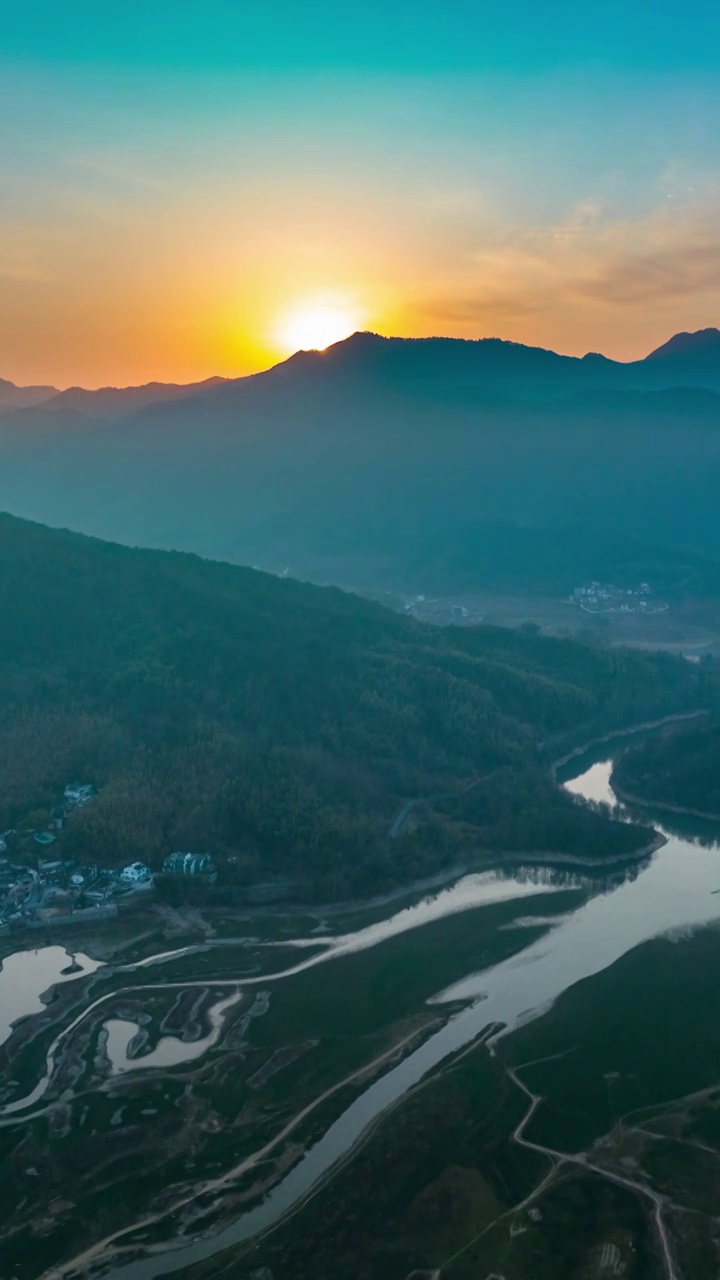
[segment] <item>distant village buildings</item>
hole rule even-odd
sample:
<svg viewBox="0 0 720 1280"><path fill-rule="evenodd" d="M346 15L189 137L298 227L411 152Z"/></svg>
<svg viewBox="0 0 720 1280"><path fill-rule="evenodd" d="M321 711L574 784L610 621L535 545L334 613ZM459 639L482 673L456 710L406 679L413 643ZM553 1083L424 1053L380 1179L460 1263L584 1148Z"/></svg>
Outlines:
<svg viewBox="0 0 720 1280"><path fill-rule="evenodd" d="M651 585L643 581L633 588L621 588L611 584L605 584L597 581L593 581L587 585L576 587L571 594L571 601L579 605L584 611L592 613L639 613L648 614L666 611L669 607L667 603L654 596Z"/></svg>
<svg viewBox="0 0 720 1280"><path fill-rule="evenodd" d="M165 858L163 865L164 872L175 875L194 876L200 875L217 878L217 871L211 857L207 853L175 852Z"/></svg>
<svg viewBox="0 0 720 1280"><path fill-rule="evenodd" d="M83 805L87 803L93 798L96 793L96 788L91 784L71 783L66 786L64 790L65 805L66 809L72 809Z"/></svg>

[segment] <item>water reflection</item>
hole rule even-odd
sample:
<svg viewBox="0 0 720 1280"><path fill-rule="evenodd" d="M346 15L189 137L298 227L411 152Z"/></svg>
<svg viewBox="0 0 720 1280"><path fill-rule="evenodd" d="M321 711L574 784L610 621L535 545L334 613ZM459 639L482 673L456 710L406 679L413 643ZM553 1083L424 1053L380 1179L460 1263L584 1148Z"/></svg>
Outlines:
<svg viewBox="0 0 720 1280"><path fill-rule="evenodd" d="M71 954L62 946L48 946L37 949L18 951L4 959L0 967L0 1044L10 1037L13 1024L21 1017L42 1012L45 1007L42 998L53 986L74 980L102 967L102 962L94 960L82 953Z"/></svg>
<svg viewBox="0 0 720 1280"><path fill-rule="evenodd" d="M216 1044L222 1034L225 1012L242 999L242 994L238 991L219 1001L208 1012L211 1028L209 1034L197 1040L186 1041L174 1036L164 1036L150 1053L133 1053L133 1041L140 1031L139 1024L123 1019L110 1019L103 1025L107 1035L105 1051L111 1064L113 1075L141 1069L166 1068L197 1060Z"/></svg>
<svg viewBox="0 0 720 1280"><path fill-rule="evenodd" d="M463 1000L470 1003L416 1051L370 1086L334 1123L260 1205L217 1234L167 1252L154 1254L110 1272L110 1280L149 1280L205 1260L221 1250L248 1239L280 1220L360 1138L374 1120L447 1056L473 1041L484 1029L499 1024L494 1040L547 1009L567 987L607 967L636 945L657 934L696 926L720 917L720 858L714 847L670 834L666 845L643 863L593 883L599 891L574 914L560 919L549 933L517 955L487 970L466 976L435 997L435 1003ZM588 764L585 773L565 784L574 794L598 802L616 804L610 785L612 761L608 759ZM494 874L493 883L518 887L557 887L557 873L533 869Z"/></svg>
<svg viewBox="0 0 720 1280"><path fill-rule="evenodd" d="M557 890L589 889L595 893L602 893L618 887L630 880L636 880L651 860L651 855L627 863L613 866L612 870L604 871L598 867L585 867L580 871L571 867L533 865L524 867L509 867L496 873L518 885L529 883L547 886Z"/></svg>
<svg viewBox="0 0 720 1280"><path fill-rule="evenodd" d="M587 770L577 777L567 780L563 785L568 792L583 799L614 807L616 803L616 798L610 783L613 764L613 759L609 755L606 759L593 763Z"/></svg>

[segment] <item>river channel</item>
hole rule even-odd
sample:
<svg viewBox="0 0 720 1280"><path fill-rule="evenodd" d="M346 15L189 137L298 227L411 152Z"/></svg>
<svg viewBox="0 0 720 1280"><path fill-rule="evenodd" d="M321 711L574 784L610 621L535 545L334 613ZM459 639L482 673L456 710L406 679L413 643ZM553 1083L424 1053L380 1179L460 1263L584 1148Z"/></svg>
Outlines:
<svg viewBox="0 0 720 1280"><path fill-rule="evenodd" d="M269 1228L325 1181L334 1166L350 1153L369 1126L426 1074L453 1053L472 1042L490 1023L499 1026L492 1039L497 1040L522 1022L542 1014L567 987L606 968L633 947L658 934L689 929L720 917L720 852L703 827L704 844L690 834L685 839L666 831L667 842L652 856L615 881L592 892L581 909L557 919L543 937L494 967L468 974L434 997L432 1005L464 1000L466 1006L408 1056L369 1086L335 1121L261 1203L222 1230L191 1242L146 1244L147 1255L128 1264L104 1267L100 1256L97 1274L112 1280L151 1280L204 1260ZM327 950L285 971L289 974L306 965L329 963L349 950L381 944L385 938L453 911L483 908L483 903L553 891L552 877L541 879L520 869L512 877L488 874L463 878L456 886L357 934L327 940ZM614 801L610 780L614 755L628 742L606 743L594 756L580 757L573 762L574 776L564 779L569 790L586 799ZM116 1042L115 1053L124 1056L124 1035ZM72 1276L73 1264L52 1276Z"/></svg>
<svg viewBox="0 0 720 1280"><path fill-rule="evenodd" d="M581 909L560 921L549 934L506 961L482 972L470 974L435 997L437 1003L464 999L472 1002L413 1053L374 1083L330 1126L324 1135L259 1205L217 1234L174 1249L162 1246L161 1251L107 1273L110 1280L150 1280L208 1258L267 1229L307 1195L350 1150L378 1117L442 1060L474 1040L491 1023L503 1024L495 1039L531 1017L540 1015L569 986L607 967L633 947L661 932L688 929L720 917L720 855L717 844L709 846L665 832L668 842L633 876L589 899ZM610 780L614 753L628 743L623 742L614 750L608 742L600 758L578 758L574 763L576 774L565 782L569 790L588 799L614 801ZM526 881L520 872L514 882L518 896L528 891Z"/></svg>

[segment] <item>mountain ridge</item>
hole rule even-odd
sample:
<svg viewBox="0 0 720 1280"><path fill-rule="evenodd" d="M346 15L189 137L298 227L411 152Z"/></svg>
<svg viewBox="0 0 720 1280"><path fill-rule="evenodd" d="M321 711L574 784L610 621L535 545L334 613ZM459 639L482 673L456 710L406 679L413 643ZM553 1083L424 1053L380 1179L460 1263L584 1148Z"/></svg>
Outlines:
<svg viewBox="0 0 720 1280"><path fill-rule="evenodd" d="M0 413L6 409L31 407L43 403L57 393L57 389L51 386L19 386L8 380L0 378Z"/></svg>
<svg viewBox="0 0 720 1280"><path fill-rule="evenodd" d="M384 336L371 331L358 331L324 349L299 350L286 359L252 374L231 378L216 376L185 384L157 381L123 387L108 386L90 390L76 385L61 391L51 386L21 387L0 377L0 409L44 405L49 409L72 408L107 419L132 415L156 403L204 397L232 398L234 390L265 379L283 380L323 369L345 376L370 364L376 373L393 359L401 363L404 375L421 372L429 359L436 362L436 374L448 376L488 374L497 378L546 378L558 373L580 380L600 378L603 384L583 383L589 389L662 389L662 366L669 367L668 378L676 377L678 366L687 366L698 383L720 391L720 330L711 327L692 332L680 332L639 360L625 362L615 360L596 351L579 356L564 355L549 348L492 337L466 339L442 336L410 337ZM437 367L440 355L447 361L444 370Z"/></svg>
<svg viewBox="0 0 720 1280"><path fill-rule="evenodd" d="M704 329L691 332L685 331L676 333L668 341L652 351L645 357L645 361L652 361L660 358L697 356L711 351L720 361L720 331L715 327L709 327Z"/></svg>
<svg viewBox="0 0 720 1280"><path fill-rule="evenodd" d="M128 543L181 549L292 572L296 576L374 590L379 587L432 593L509 585L566 593L581 580L556 543L542 538L542 530L557 525L589 529L586 563L591 578L615 573L593 531L632 536L719 562L720 538L716 513L720 470L720 384L686 388L672 360L641 362L629 368L599 359L574 359L500 343L387 339L365 333L323 352L300 352L272 369L113 420L57 416L58 410L35 408L0 415L0 505L22 515ZM664 590L668 575L662 566L644 568L642 576ZM512 367L501 376L486 376L487 362L497 368L496 351ZM513 548L507 527L524 531L523 552ZM639 368L648 374L646 388L633 386ZM526 369L523 378L514 373L518 356ZM709 567L713 597L718 595L714 569Z"/></svg>

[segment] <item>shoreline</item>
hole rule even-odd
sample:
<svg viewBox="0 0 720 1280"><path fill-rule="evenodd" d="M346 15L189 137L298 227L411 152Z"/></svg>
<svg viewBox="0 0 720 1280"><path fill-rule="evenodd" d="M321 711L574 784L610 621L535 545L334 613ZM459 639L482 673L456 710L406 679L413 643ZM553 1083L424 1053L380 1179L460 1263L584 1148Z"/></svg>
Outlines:
<svg viewBox="0 0 720 1280"><path fill-rule="evenodd" d="M486 851L467 861L367 898L317 904L294 902L278 907L239 908L238 916L250 920L265 916L284 918L303 915L323 920L339 916L381 908L401 899L442 889L467 875L500 869L504 866L538 866L598 869L627 864L650 856L666 843L666 838L658 831L653 840L638 850L606 858L584 858L578 854L531 850ZM550 776L558 787L557 774L561 768L603 743L709 714L708 709L703 708L688 712L673 713L664 717L606 733L586 741L552 762L549 767ZM618 799L644 807L662 809L711 821L720 821L720 816L654 803L616 791ZM82 926L74 926L72 937L67 945L63 934L56 935L57 943L72 952L74 939L82 936ZM55 938L42 935L53 934L53 923L48 921L46 927L35 930L43 945L51 945ZM4 942L28 941L25 931L10 932Z"/></svg>
<svg viewBox="0 0 720 1280"><path fill-rule="evenodd" d="M466 875L499 868L504 865L563 866L589 867L595 869L635 861L651 855L667 843L667 837L657 830L652 840L640 849L610 858L584 858L579 855L537 851L491 851L468 862L370 898L304 908L309 915L322 914L328 916L359 910L368 910L385 905L404 896L442 887ZM700 708L692 711L672 713L663 717L608 732L588 740L550 763L549 772L557 786L557 774L561 768L590 751L596 746L638 733L655 730L669 724L698 718L709 714L708 708ZM693 813L692 816L710 818L707 814ZM430 802L414 800L410 804ZM626 798L617 791L618 799ZM650 802L641 802L651 808ZM720 815L714 815L719 822Z"/></svg>
<svg viewBox="0 0 720 1280"><path fill-rule="evenodd" d="M492 865L488 864L486 869L500 868L504 865L527 866L556 866L599 869L609 868L641 860L653 854L668 842L668 837L656 830L653 839L639 849L606 857L590 858L579 855L538 851L510 852L492 860Z"/></svg>
<svg viewBox="0 0 720 1280"><path fill-rule="evenodd" d="M693 711L674 713L655 720L647 721L622 729L611 731L589 740L556 759L550 765L550 773L554 781L557 781L557 772L574 759L583 755L595 747L618 738L632 736L637 733L659 729L668 724L695 719L709 714L709 709L701 708Z"/></svg>
<svg viewBox="0 0 720 1280"><path fill-rule="evenodd" d="M720 814L700 810L657 800L645 799L621 788L612 781L614 773L611 777L611 784L616 795L623 803L633 805L647 809L687 816L710 822L720 822Z"/></svg>
<svg viewBox="0 0 720 1280"><path fill-rule="evenodd" d="M491 850L478 853L477 857L433 876L396 889L378 897L339 904L329 904L327 908L308 908L307 913L312 916L319 914L326 916L339 915L381 907L403 897L442 888L466 876L513 866L537 866L602 869L640 860L651 855L666 844L668 839L661 831L656 831L653 839L638 849L606 857L590 858L577 854L537 850Z"/></svg>

